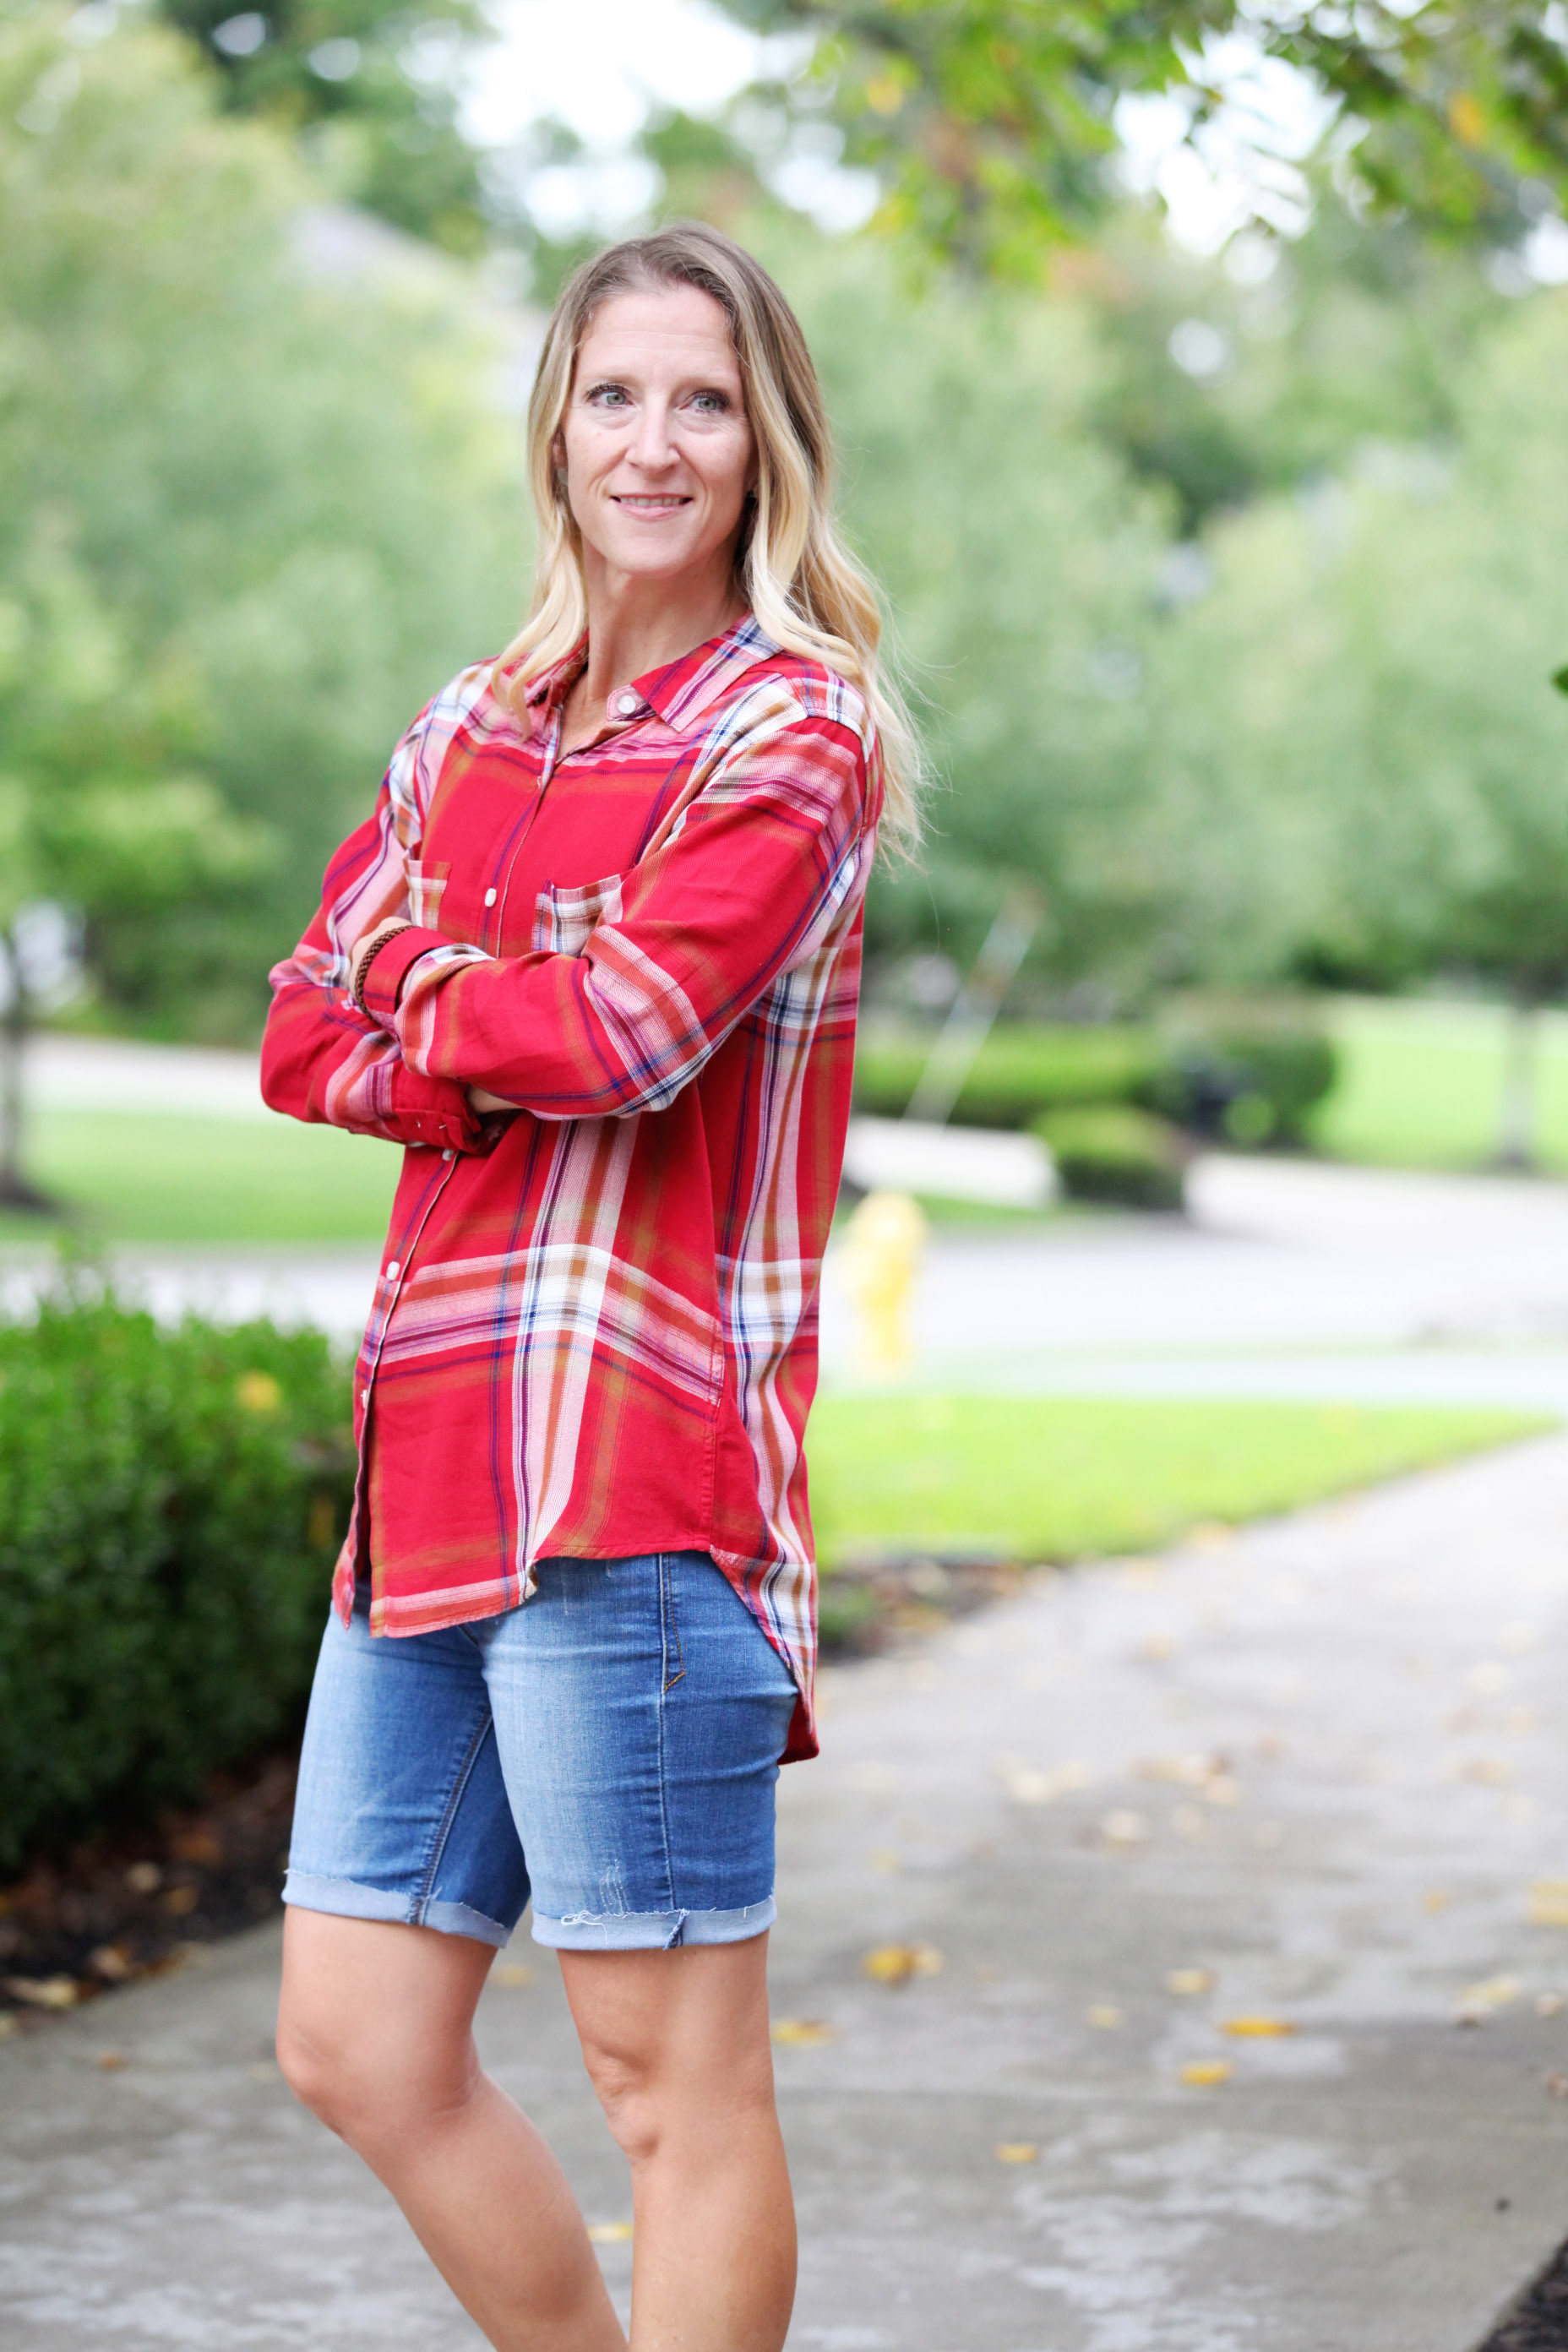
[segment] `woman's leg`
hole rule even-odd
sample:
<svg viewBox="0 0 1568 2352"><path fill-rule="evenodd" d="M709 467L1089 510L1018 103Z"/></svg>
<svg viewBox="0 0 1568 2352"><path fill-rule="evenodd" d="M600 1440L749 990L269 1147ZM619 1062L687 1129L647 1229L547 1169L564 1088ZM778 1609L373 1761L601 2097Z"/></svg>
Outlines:
<svg viewBox="0 0 1568 2352"><path fill-rule="evenodd" d="M565 2176L537 2130L479 2067L471 2031L474 2010L495 1952L488 1943L428 1928L330 1915L295 1906L288 1910L278 2049L282 2070L297 2095L355 2150L392 2191L433 2262L498 2352L625 2352L625 2341Z"/></svg>
<svg viewBox="0 0 1568 2352"><path fill-rule="evenodd" d="M561 1950L559 1958L588 2071L632 2172L635 2220L632 2348L638 2352L779 2352L787 2333L795 2290L796 2253L794 2204L774 2103L766 1986L767 1936L738 1942L615 1951Z"/></svg>

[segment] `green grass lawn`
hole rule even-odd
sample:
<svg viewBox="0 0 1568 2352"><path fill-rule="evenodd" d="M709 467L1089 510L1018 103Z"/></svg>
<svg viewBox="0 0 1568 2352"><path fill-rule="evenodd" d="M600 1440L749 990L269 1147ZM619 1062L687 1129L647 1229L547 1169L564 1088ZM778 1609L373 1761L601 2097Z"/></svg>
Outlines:
<svg viewBox="0 0 1568 2352"><path fill-rule="evenodd" d="M402 1155L395 1146L322 1127L279 1119L240 1120L111 1113L46 1112L33 1121L27 1164L34 1181L71 1206L73 1225L87 1239L174 1243L377 1240L384 1234ZM0 1221L0 1239L48 1235L48 1223L10 1215Z"/></svg>
<svg viewBox="0 0 1568 2352"><path fill-rule="evenodd" d="M813 1513L821 1556L827 1566L869 1555L925 1550L1040 1561L1140 1551L1169 1542L1200 1521L1237 1522L1278 1513L1552 1426L1543 1418L1503 1411L1214 1401L826 1394L816 1403L808 1437Z"/></svg>
<svg viewBox="0 0 1568 2352"><path fill-rule="evenodd" d="M1501 1006L1449 1002L1342 999L1325 1008L1342 1058L1340 1083L1313 1121L1313 1139L1321 1150L1346 1160L1429 1169L1473 1169L1486 1166L1497 1150L1504 1081L1509 1015ZM1538 1017L1538 1148L1542 1163L1555 1171L1568 1171L1568 1016L1554 1013Z"/></svg>

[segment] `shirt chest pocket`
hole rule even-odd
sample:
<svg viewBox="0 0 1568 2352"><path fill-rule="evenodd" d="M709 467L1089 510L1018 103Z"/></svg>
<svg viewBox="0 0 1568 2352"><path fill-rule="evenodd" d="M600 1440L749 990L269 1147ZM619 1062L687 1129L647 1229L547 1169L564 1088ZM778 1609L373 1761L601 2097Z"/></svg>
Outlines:
<svg viewBox="0 0 1568 2352"><path fill-rule="evenodd" d="M450 871L449 863L408 858L405 860L412 923L418 928L439 929L442 905Z"/></svg>
<svg viewBox="0 0 1568 2352"><path fill-rule="evenodd" d="M590 884L568 887L546 883L536 895L531 946L537 951L575 955L582 953L593 930L602 921L615 922L621 916L624 876L617 874Z"/></svg>

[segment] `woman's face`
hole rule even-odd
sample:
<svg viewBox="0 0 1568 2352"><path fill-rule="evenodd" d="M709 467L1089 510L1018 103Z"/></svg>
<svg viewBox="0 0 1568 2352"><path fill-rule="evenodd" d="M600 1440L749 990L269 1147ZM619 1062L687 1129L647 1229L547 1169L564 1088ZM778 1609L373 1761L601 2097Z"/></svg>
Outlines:
<svg viewBox="0 0 1568 2352"><path fill-rule="evenodd" d="M717 585L728 574L746 497L756 478L754 446L726 313L712 298L694 287L678 286L622 293L603 303L580 347L556 455L564 462L567 494L591 572L595 557L610 573L668 580L711 573Z"/></svg>

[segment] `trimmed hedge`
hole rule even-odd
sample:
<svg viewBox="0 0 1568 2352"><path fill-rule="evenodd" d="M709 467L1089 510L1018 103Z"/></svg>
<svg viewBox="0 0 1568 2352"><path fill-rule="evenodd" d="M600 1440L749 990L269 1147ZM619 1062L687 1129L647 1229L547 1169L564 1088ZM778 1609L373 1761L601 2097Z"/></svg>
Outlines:
<svg viewBox="0 0 1568 2352"><path fill-rule="evenodd" d="M347 1519L353 1478L349 1375L316 1331L284 1332L267 1321L222 1328L192 1318L172 1329L106 1296L68 1294L44 1302L33 1321L0 1325L0 1865L15 1867L32 1851L196 1795L208 1773L292 1727L307 1690L327 1605L329 1572Z"/></svg>
<svg viewBox="0 0 1568 2352"><path fill-rule="evenodd" d="M1163 1064L1161 1043L1152 1030L1107 1024L1067 1025L1001 1023L987 1035L951 1115L952 1123L995 1129L1022 1129L1039 1112L1058 1105L1121 1101L1140 1097L1153 1085ZM861 1032L855 1061L855 1107L862 1112L889 1117L901 1116L930 1055L936 1035L883 1031L868 1024Z"/></svg>
<svg viewBox="0 0 1568 2352"><path fill-rule="evenodd" d="M1335 1045L1324 1033L1303 1025L1260 1022L1249 1026L1224 1027L1178 1040L1146 1097L1152 1107L1197 1133L1216 1136L1248 1149L1264 1143L1304 1143L1310 1110L1331 1092L1339 1072Z"/></svg>
<svg viewBox="0 0 1568 2352"><path fill-rule="evenodd" d="M1116 1202L1148 1209L1180 1209L1184 1206L1185 1165L1189 1148L1176 1129L1153 1115L1128 1105L1106 1104L1058 1110L1036 1119L1031 1126L1049 1148L1061 1186L1070 1198Z"/></svg>
<svg viewBox="0 0 1568 2352"><path fill-rule="evenodd" d="M1150 1026L1001 1023L987 1035L951 1115L952 1124L1016 1129L1059 1108L1131 1103L1155 1112L1193 1132L1243 1146L1304 1142L1310 1110L1331 1091L1337 1074L1336 1051L1328 1036L1306 1024L1262 1018L1167 1034ZM866 1025L857 1047L854 1105L858 1111L890 1117L903 1114L931 1051L936 1035Z"/></svg>

